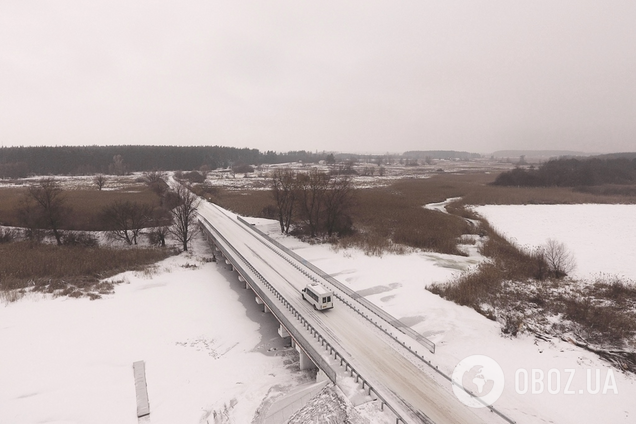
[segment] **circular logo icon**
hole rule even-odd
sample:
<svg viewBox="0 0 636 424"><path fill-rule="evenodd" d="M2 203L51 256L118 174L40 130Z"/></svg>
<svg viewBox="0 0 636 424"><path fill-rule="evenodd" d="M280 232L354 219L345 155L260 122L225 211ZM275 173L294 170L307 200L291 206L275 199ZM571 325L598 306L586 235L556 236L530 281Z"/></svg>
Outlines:
<svg viewBox="0 0 636 424"><path fill-rule="evenodd" d="M457 398L464 404L470 407L477 408L481 408L492 405L503 393L504 385L504 374L502 369L496 361L489 357L484 355L472 355L459 362L455 368L452 375L452 385L453 391Z"/></svg>

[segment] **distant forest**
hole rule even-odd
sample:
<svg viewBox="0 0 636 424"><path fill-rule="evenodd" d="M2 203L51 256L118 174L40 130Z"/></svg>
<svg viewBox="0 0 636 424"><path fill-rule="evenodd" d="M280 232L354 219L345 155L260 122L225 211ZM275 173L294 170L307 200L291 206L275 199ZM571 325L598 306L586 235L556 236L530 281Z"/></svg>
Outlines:
<svg viewBox="0 0 636 424"><path fill-rule="evenodd" d="M428 150L424 151L410 151L404 152L403 156L408 158L423 159L429 158L432 159L447 159L445 160L459 159L466 160L480 158L481 156L480 154L467 152L463 151L455 151Z"/></svg>
<svg viewBox="0 0 636 424"><path fill-rule="evenodd" d="M272 151L262 152L256 149L226 147L220 146L195 147L167 146L118 146L46 147L0 147L0 178L18 178L33 174L38 175L90 175L98 173L111 174L119 174L129 172L159 170L195 170L205 166L210 170L244 164L257 165L300 161L313 163L325 159L327 155L302 151L295 151L284 153L277 153Z"/></svg>
<svg viewBox="0 0 636 424"><path fill-rule="evenodd" d="M636 183L636 159L622 158L606 159L595 158L587 159L561 159L548 161L537 168L532 167L527 169L519 168L510 171L504 172L497 177L493 184L504 186L516 186L539 187L556 186L569 187L590 186L608 184L631 184Z"/></svg>

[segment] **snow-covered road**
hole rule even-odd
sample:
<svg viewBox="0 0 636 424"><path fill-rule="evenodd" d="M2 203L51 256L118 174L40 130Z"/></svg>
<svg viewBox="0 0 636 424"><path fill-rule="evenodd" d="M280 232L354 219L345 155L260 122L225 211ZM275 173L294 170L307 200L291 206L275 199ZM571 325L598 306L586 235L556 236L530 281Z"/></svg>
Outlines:
<svg viewBox="0 0 636 424"><path fill-rule="evenodd" d="M413 410L422 412L435 423L476 423L484 421L474 411L464 406L445 388L431 376L432 371L426 371L423 363L418 364L415 357L399 349L395 342L341 302L336 301L334 309L324 312L314 311L310 304L301 300L300 291L310 280L270 247L263 245L267 242L250 231L233 216L210 204L202 204L199 214L214 225L215 229L231 242L233 247L309 321L360 372L365 379L392 401L408 404ZM338 379L346 379L349 374L342 367L338 374ZM406 412L416 421L416 414Z"/></svg>

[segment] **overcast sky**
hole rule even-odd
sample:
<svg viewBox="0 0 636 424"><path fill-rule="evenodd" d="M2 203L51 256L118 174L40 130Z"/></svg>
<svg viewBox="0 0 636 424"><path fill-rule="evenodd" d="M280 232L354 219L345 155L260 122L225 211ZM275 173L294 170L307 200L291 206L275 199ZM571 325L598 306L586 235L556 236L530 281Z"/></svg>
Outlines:
<svg viewBox="0 0 636 424"><path fill-rule="evenodd" d="M124 144L221 145L281 151L294 150L364 152L394 152L439 149L487 153L503 149L564 149L597 152L636 151L636 0L557 0L329 1L228 1L98 0L64 1L0 0L0 146L35 145L95 145Z"/></svg>

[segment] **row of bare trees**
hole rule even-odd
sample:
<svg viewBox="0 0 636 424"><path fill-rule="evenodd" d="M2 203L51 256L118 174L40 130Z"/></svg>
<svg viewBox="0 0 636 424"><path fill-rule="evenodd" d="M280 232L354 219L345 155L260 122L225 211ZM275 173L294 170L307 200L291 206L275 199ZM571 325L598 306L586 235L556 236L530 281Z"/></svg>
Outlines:
<svg viewBox="0 0 636 424"><path fill-rule="evenodd" d="M140 231L145 228L150 228L148 235L151 243L160 246L165 246L167 236L170 235L181 244L183 251L187 251L190 243L199 231L196 222L196 213L200 200L183 185L179 185L172 191L166 189L162 191L165 199L162 199L161 206L154 208L148 204L128 201L116 201L102 210L102 215L105 223L109 226L111 235L115 238L123 241L130 245L136 245ZM150 181L151 186L156 189L158 180Z"/></svg>
<svg viewBox="0 0 636 424"><path fill-rule="evenodd" d="M272 194L276 204L277 216L282 233L288 234L293 229L313 237L340 234L350 231L352 226L348 211L353 201L353 185L350 175L332 175L314 169L307 173L294 171L290 169L277 169L271 174Z"/></svg>
<svg viewBox="0 0 636 424"><path fill-rule="evenodd" d="M162 180L163 185L159 183L159 176L151 174L147 182L162 200L158 208L145 203L118 200L103 208L101 215L101 222L113 238L135 246L142 230L147 229L150 242L155 245L166 246L166 236L170 235L181 244L184 251L188 251L188 246L193 238L197 234L196 215L199 199L184 186L179 185L173 190L169 190L167 184ZM68 225L72 210L68 205L64 190L58 181L52 178L45 178L30 186L21 202L17 212L21 224L26 227L28 237L38 238L42 230L50 230L58 245L63 245L64 228Z"/></svg>

